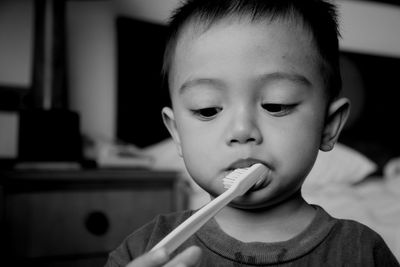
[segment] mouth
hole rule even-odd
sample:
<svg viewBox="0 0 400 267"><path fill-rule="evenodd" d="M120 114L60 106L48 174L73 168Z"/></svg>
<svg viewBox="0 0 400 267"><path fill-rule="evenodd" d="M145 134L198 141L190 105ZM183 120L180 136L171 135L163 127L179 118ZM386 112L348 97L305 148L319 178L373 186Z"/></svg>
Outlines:
<svg viewBox="0 0 400 267"><path fill-rule="evenodd" d="M270 182L270 180L266 177L268 176L265 176L263 177L258 181L249 189L247 193L257 191L262 189L268 186Z"/></svg>
<svg viewBox="0 0 400 267"><path fill-rule="evenodd" d="M227 168L228 171L232 171L239 168L246 168L250 167L255 164L258 163L260 163L266 166L268 166L266 163L260 160L255 159L251 158L247 158L245 159L241 159L234 162Z"/></svg>
<svg viewBox="0 0 400 267"><path fill-rule="evenodd" d="M227 172L230 172L236 169L241 168L247 168L257 163L260 163L264 165L269 169L270 169L270 167L267 163L260 160L255 159L251 158L247 158L245 159L241 159L234 162L227 168ZM271 181L270 180L267 175L263 177L262 177L249 189L248 193L260 190L268 186Z"/></svg>

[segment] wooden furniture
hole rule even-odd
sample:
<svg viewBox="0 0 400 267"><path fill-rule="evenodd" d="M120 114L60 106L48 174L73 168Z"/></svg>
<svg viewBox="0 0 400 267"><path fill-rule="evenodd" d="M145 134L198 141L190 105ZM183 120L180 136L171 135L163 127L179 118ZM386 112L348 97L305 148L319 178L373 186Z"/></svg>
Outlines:
<svg viewBox="0 0 400 267"><path fill-rule="evenodd" d="M185 184L176 172L157 172L141 170L117 170L36 171L0 171L0 202L1 242L2 263L5 259L8 264L1 266L72 266L76 267L85 266L103 266L109 253L119 245L127 235L161 213L165 213L185 208L186 199L185 190Z"/></svg>

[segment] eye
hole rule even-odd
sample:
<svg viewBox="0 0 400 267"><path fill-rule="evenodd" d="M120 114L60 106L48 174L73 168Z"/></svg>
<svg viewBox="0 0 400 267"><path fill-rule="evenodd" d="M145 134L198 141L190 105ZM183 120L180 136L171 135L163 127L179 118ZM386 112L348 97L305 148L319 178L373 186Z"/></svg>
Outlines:
<svg viewBox="0 0 400 267"><path fill-rule="evenodd" d="M275 116L283 116L288 114L294 109L297 104L282 104L270 103L266 103L261 105L263 109L264 109L271 114Z"/></svg>
<svg viewBox="0 0 400 267"><path fill-rule="evenodd" d="M207 107L209 108L205 108L194 110L191 111L195 114L193 115L195 115L201 119L205 120L214 118L218 113L222 111L222 108L216 107Z"/></svg>

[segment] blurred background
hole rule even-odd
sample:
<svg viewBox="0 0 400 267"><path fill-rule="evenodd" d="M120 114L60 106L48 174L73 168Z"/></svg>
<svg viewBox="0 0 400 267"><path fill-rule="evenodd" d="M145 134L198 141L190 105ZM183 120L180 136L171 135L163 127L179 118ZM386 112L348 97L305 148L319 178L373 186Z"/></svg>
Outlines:
<svg viewBox="0 0 400 267"><path fill-rule="evenodd" d="M134 144L139 147L149 146L169 137L161 122L160 108L169 102L166 91L159 77L165 34L165 26L171 10L177 5L177 0L151 1L128 0L88 1L83 0L45 1L24 0L14 1L2 0L0 12L0 109L3 113L24 110L66 110L75 112L79 120L79 133L90 140L109 142L113 143L119 141ZM399 7L394 0L371 1L337 0L341 21L341 42L344 92L353 102L352 114L341 140L366 154L382 165L391 157L400 153L399 128L396 123L398 114L397 103L399 96L396 79L400 56ZM0 156L4 158L18 157L18 139L10 142L1 139ZM0 122L12 120L3 118ZM78 152L68 151L76 156ZM72 117L69 123L74 124Z"/></svg>
<svg viewBox="0 0 400 267"><path fill-rule="evenodd" d="M175 153L161 120L161 108L168 104L167 90L160 78L160 74L168 17L179 1L172 0L0 0L0 194L1 202L0 213L1 233L8 241L1 244L4 253L17 261L13 266L27 263L40 266L101 266L109 252L129 233L159 213L191 207L188 197L187 180L180 160ZM400 67L400 5L398 0L336 0L339 10L342 38L340 42L342 71L344 86L343 94L352 100L352 112L339 142L363 155L374 164L373 174L381 177L388 162L400 156L400 89L398 79ZM391 247L400 254L400 248L395 237ZM154 205L154 196L159 196L161 205ZM400 241L400 230L396 234Z"/></svg>

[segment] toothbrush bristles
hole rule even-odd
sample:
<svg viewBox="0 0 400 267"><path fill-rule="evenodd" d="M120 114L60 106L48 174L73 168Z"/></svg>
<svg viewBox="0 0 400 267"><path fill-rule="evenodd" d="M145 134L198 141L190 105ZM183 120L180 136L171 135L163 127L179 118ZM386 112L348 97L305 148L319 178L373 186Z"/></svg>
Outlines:
<svg viewBox="0 0 400 267"><path fill-rule="evenodd" d="M236 169L230 173L225 177L223 179L223 184L225 189L229 189L235 182L237 178L249 169L250 168L240 168Z"/></svg>

